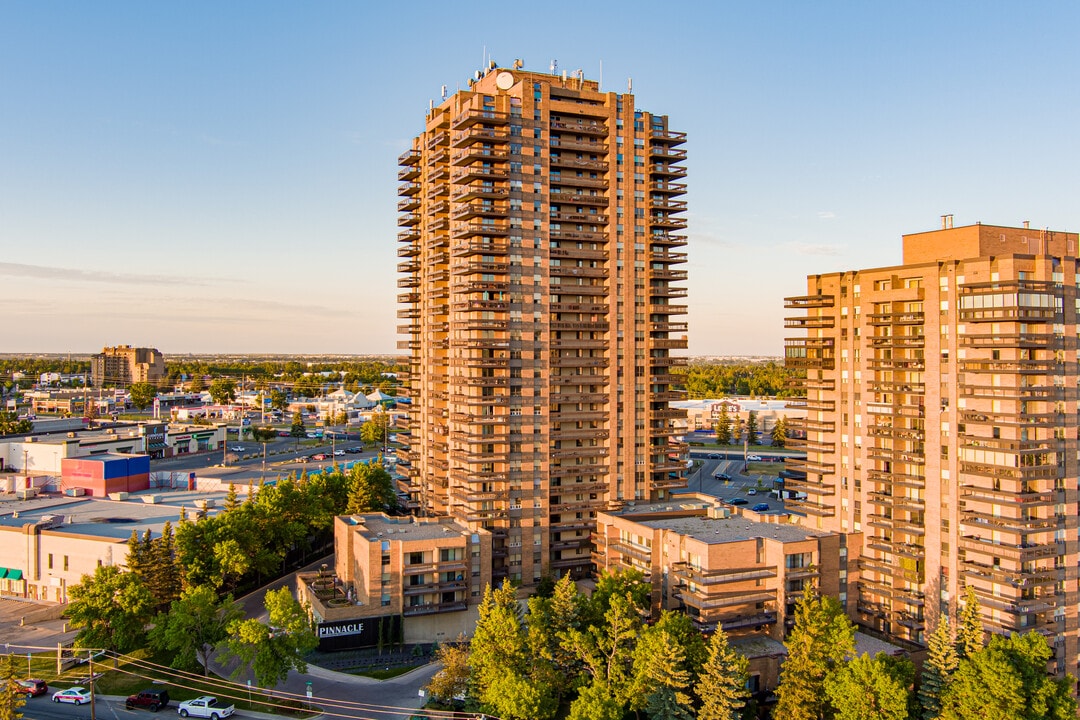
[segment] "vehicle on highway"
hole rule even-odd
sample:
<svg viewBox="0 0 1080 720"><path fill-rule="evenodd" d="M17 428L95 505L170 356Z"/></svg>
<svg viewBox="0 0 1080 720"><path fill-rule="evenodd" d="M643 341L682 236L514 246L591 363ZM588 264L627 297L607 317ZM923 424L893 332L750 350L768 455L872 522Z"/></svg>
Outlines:
<svg viewBox="0 0 1080 720"><path fill-rule="evenodd" d="M718 472L713 476L717 479L723 481L730 481L733 479L728 473Z"/></svg>
<svg viewBox="0 0 1080 720"><path fill-rule="evenodd" d="M192 700L181 702L178 708L178 714L182 717L191 717L208 718L212 720L219 720L231 716L236 708L232 704L226 705L213 696L202 696Z"/></svg>
<svg viewBox="0 0 1080 720"><path fill-rule="evenodd" d="M322 461L327 459L328 455L325 453L318 453L311 456L311 459L315 461Z"/></svg>
<svg viewBox="0 0 1080 720"><path fill-rule="evenodd" d="M76 705L80 705L84 703L89 703L91 699L91 694L89 690L80 686L75 686L65 690L61 690L53 694L52 698L53 702L60 703L72 703Z"/></svg>
<svg viewBox="0 0 1080 720"><path fill-rule="evenodd" d="M241 452L245 451L245 447L241 445L236 445L230 448L230 450L234 452Z"/></svg>
<svg viewBox="0 0 1080 720"><path fill-rule="evenodd" d="M291 432L288 430L279 430L277 434L279 438L280 437L291 437Z"/></svg>
<svg viewBox="0 0 1080 720"><path fill-rule="evenodd" d="M760 462L762 461L762 457L757 455L750 455L746 458L748 462Z"/></svg>
<svg viewBox="0 0 1080 720"><path fill-rule="evenodd" d="M295 462L302 463L307 463L313 458L311 458L307 456L300 456L295 459Z"/></svg>
<svg viewBox="0 0 1080 720"><path fill-rule="evenodd" d="M343 456L346 454L344 450L336 450L332 452L334 456Z"/></svg>
<svg viewBox="0 0 1080 720"><path fill-rule="evenodd" d="M707 455L707 459L720 459L720 454L718 453L710 453Z"/></svg>
<svg viewBox="0 0 1080 720"><path fill-rule="evenodd" d="M743 498L738 498L738 497L725 501L729 504L735 506L741 505L745 505L749 504L749 501Z"/></svg>
<svg viewBox="0 0 1080 720"><path fill-rule="evenodd" d="M761 512L768 511L770 508L767 503L758 503L752 506L752 510L757 512Z"/></svg>
<svg viewBox="0 0 1080 720"><path fill-rule="evenodd" d="M748 496L753 496L757 495L757 490L752 488L747 491Z"/></svg>
<svg viewBox="0 0 1080 720"><path fill-rule="evenodd" d="M356 446L352 446L345 448L345 452L349 454L358 454L363 452L362 447Z"/></svg>
<svg viewBox="0 0 1080 720"><path fill-rule="evenodd" d="M149 709L152 712L157 712L158 710L167 706L170 698L167 690L150 688L141 691L128 697L125 702L125 706L128 710L138 707Z"/></svg>
<svg viewBox="0 0 1080 720"><path fill-rule="evenodd" d="M27 698L43 695L48 691L48 685L44 680L38 679L21 679L17 680L18 690L26 695Z"/></svg>

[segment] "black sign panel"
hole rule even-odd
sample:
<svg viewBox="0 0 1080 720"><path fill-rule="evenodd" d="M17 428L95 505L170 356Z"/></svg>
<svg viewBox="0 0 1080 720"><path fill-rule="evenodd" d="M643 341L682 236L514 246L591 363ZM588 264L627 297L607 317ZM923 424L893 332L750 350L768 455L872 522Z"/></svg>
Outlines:
<svg viewBox="0 0 1080 720"><path fill-rule="evenodd" d="M403 634L402 616L397 615L381 616L321 623L317 624L318 650L325 652L375 647L380 645L387 646L400 642Z"/></svg>

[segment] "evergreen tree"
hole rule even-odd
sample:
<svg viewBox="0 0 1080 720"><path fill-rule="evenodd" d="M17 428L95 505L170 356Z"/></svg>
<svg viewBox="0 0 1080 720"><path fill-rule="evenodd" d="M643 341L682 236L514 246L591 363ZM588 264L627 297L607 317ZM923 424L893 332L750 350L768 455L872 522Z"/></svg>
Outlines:
<svg viewBox="0 0 1080 720"><path fill-rule="evenodd" d="M17 673L13 654L8 654L0 658L0 720L17 720L23 716L19 709L25 705L27 697L17 683Z"/></svg>
<svg viewBox="0 0 1080 720"><path fill-rule="evenodd" d="M358 463L351 468L349 476L349 493L346 514L354 514L382 511L392 507L397 503L392 478L380 462L369 463Z"/></svg>
<svg viewBox="0 0 1080 720"><path fill-rule="evenodd" d="M972 586L966 586L964 603L959 614L956 642L957 655L961 659L972 656L984 646L984 632L982 624L979 602Z"/></svg>
<svg viewBox="0 0 1080 720"><path fill-rule="evenodd" d="M759 440L758 435L758 415L756 411L751 410L748 413L746 425L747 430L748 442L751 444L758 444Z"/></svg>
<svg viewBox="0 0 1080 720"><path fill-rule="evenodd" d="M866 653L838 666L825 679L825 691L835 713L835 720L908 720L912 698L911 689L914 679L914 665L906 659L889 657L882 652L872 659Z"/></svg>
<svg viewBox="0 0 1080 720"><path fill-rule="evenodd" d="M738 720L749 694L746 688L748 664L748 659L730 647L726 633L718 628L708 642L708 657L694 690L700 702L699 720Z"/></svg>
<svg viewBox="0 0 1080 720"><path fill-rule="evenodd" d="M923 665L918 693L923 720L935 720L939 717L941 708L941 698L957 669L959 661L951 636L948 615L943 614L938 625L928 639L927 644L928 651L927 658Z"/></svg>
<svg viewBox="0 0 1080 720"><path fill-rule="evenodd" d="M166 521L162 530L162 536L153 542L151 555L154 569L152 574L153 578L148 584L154 597L158 607L162 611L167 610L173 601L180 597L183 585L181 568L177 557L175 539L171 521Z"/></svg>
<svg viewBox="0 0 1080 720"><path fill-rule="evenodd" d="M633 652L633 683L627 697L631 710L638 710L653 703L656 695L663 694L663 698L655 698L661 707L667 707L668 700L687 711L691 706L691 696L685 691L690 682L690 674L685 667L685 652L671 634L652 625L644 630Z"/></svg>
<svg viewBox="0 0 1080 720"><path fill-rule="evenodd" d="M715 426L715 430L717 437L717 443L721 445L727 445L731 443L732 439L732 426L731 419L726 409L722 407Z"/></svg>
<svg viewBox="0 0 1080 720"><path fill-rule="evenodd" d="M299 441L302 438L306 437L306 427L301 413L294 414L290 430L290 436L295 439L295 448L298 449Z"/></svg>
<svg viewBox="0 0 1080 720"><path fill-rule="evenodd" d="M139 536L134 528L128 542L128 552L126 563L128 570L145 582L147 578L152 572L152 541L151 532L148 528L143 536Z"/></svg>
<svg viewBox="0 0 1080 720"><path fill-rule="evenodd" d="M787 657L783 665L777 694L779 699L773 713L773 720L822 720L829 717L829 704L824 691L825 677L854 652L854 629L837 600L830 597L816 595L808 583L796 606L794 626L786 639Z"/></svg>
<svg viewBox="0 0 1080 720"><path fill-rule="evenodd" d="M787 437L787 422L785 416L780 416L774 425L771 432L771 441L773 446L779 448L784 448Z"/></svg>
<svg viewBox="0 0 1080 720"><path fill-rule="evenodd" d="M224 509L226 512L234 510L240 505L236 488L234 483L230 482L228 488L227 496L225 500Z"/></svg>

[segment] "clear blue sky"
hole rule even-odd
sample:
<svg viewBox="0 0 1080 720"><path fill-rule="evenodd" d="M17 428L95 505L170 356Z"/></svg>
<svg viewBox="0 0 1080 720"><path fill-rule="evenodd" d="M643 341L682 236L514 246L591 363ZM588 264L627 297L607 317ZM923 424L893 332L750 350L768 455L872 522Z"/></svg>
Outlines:
<svg viewBox="0 0 1080 720"><path fill-rule="evenodd" d="M805 291L805 275L899 263L901 234L936 228L941 214L953 213L957 225L981 222L1076 231L1080 226L1077 29L1080 5L1066 2L599 2L552 4L472 2L0 2L0 352L86 352L121 343L155 346L166 352L393 352L396 345L396 158L422 126L428 100L464 85L487 53L504 67L521 57L527 69L546 71L550 63L603 80L604 89L623 91L630 76L639 107L670 115L672 128L688 132L691 354L782 354L783 297Z"/></svg>

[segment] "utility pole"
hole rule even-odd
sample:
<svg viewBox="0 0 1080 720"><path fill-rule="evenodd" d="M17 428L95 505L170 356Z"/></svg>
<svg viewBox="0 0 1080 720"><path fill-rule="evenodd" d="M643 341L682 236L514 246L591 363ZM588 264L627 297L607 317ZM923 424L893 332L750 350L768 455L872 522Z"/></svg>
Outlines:
<svg viewBox="0 0 1080 720"><path fill-rule="evenodd" d="M93 649L88 649L88 655L90 678L89 684L91 703L90 702L91 716L91 720L96 720L95 688L93 662Z"/></svg>

